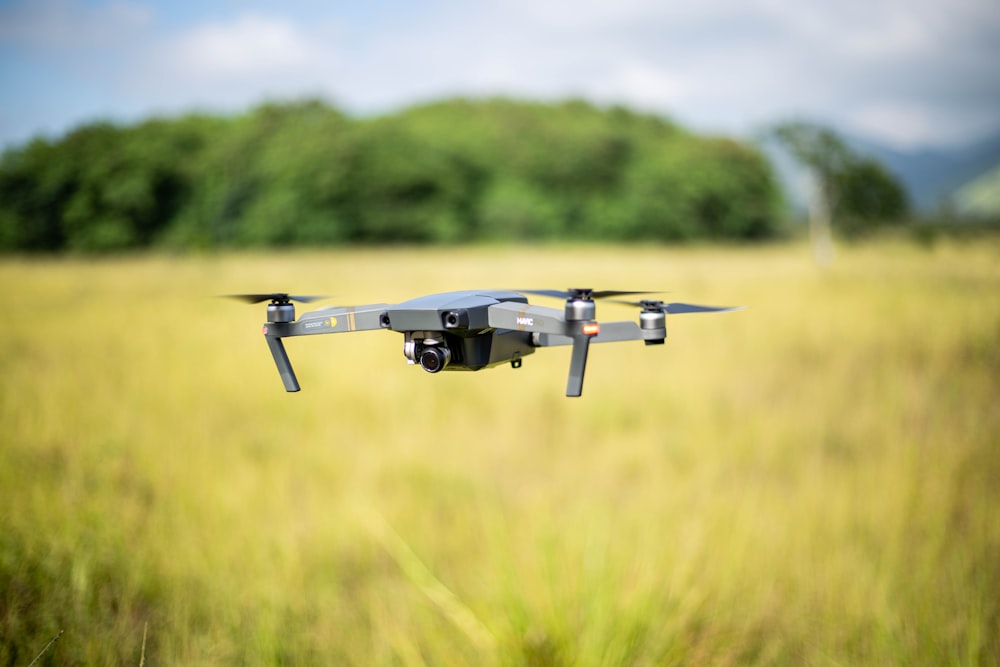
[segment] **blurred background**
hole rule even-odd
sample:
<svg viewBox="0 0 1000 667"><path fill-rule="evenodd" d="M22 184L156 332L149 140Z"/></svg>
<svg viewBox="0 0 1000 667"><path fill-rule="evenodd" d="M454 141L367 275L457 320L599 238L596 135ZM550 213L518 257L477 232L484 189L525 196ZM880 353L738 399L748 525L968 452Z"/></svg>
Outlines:
<svg viewBox="0 0 1000 667"><path fill-rule="evenodd" d="M327 99L351 115L385 114L421 102L457 96L513 96L549 101L576 97L670 116L696 130L744 136L760 126L793 116L807 116L849 134L903 150L960 146L995 137L1000 130L997 109L1000 92L996 77L998 14L988 0L844 2L772 0L711 0L683 8L639 0L618 3L505 0L482 8L448 0L351 2L220 0L208 2L108 2L96 0L3 1L2 5L3 111L0 139L7 145L40 133L57 135L84 121L105 118L122 121L194 110L238 112L266 100L312 97Z"/></svg>
<svg viewBox="0 0 1000 667"><path fill-rule="evenodd" d="M716 665L833 664L997 665L1000 654L1000 384L1000 13L992 0L806 2L708 0L683 6L652 2L421 2L0 0L0 276L7 314L0 348L0 664ZM670 316L667 346L601 345L592 350L583 398L563 397L569 350L541 350L521 367L430 376L405 364L401 337L380 332L289 341L303 392L286 395L259 333L265 309L213 298L221 294L280 291L331 295L331 305L391 302L449 289L666 289L674 300L750 307L734 314ZM600 304L601 321L635 317L621 305Z"/></svg>
<svg viewBox="0 0 1000 667"><path fill-rule="evenodd" d="M1000 130L1000 85L993 66L1000 58L1000 14L989 0L901 2L706 2L683 8L652 2L504 2L477 8L446 0L411 3L236 2L178 3L44 0L0 3L0 141L7 149L1 176L0 247L12 249L104 249L156 245L258 245L353 241L441 241L552 237L673 240L696 237L758 238L778 235L782 217L845 218L844 228L912 219L996 221ZM131 176L108 191L108 175L126 170Z"/></svg>

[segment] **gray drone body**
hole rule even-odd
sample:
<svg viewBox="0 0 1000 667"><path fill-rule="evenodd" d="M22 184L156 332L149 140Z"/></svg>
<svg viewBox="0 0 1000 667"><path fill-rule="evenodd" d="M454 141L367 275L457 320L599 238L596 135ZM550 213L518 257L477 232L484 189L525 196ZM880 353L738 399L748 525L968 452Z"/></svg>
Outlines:
<svg viewBox="0 0 1000 667"><path fill-rule="evenodd" d="M404 356L409 364L421 366L426 372L455 371L475 371L507 363L516 368L520 367L523 357L533 354L538 348L569 345L573 346L566 396L581 396L589 343L641 340L647 345L662 344L666 338L666 314L735 310L730 308L646 300L628 303L641 307L638 321L597 322L595 298L646 293L573 289L568 291L540 290L470 290L427 295L393 305L384 303L345 307L335 306L306 313L296 320L293 301L309 302L314 298L277 294L233 295L251 303L269 301L263 333L286 390L295 393L300 388L282 341L291 337L384 329L402 333L404 337ZM566 298L562 310L529 304L526 294Z"/></svg>

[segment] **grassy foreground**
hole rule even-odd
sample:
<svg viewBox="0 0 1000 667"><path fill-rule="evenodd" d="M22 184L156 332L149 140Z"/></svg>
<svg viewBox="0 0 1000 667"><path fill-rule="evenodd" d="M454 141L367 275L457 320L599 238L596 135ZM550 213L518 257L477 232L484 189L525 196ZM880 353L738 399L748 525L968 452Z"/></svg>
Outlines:
<svg viewBox="0 0 1000 667"><path fill-rule="evenodd" d="M671 665L999 664L1000 621L1000 245L995 240L925 248L889 243L843 249L832 269L817 269L804 246L743 249L518 248L359 251L108 260L0 260L5 316L0 341L0 664L27 665L62 630L36 664ZM404 364L401 335L379 332L288 341L304 392L285 395L259 332L264 309L212 298L214 294L279 290L336 295L331 303L391 302L433 291L478 287L667 288L676 300L751 306L740 313L670 317L668 345L648 349L640 343L594 346L583 398L563 398L569 349L542 350L521 367L431 376ZM630 309L609 303L598 308L600 319L632 319Z"/></svg>

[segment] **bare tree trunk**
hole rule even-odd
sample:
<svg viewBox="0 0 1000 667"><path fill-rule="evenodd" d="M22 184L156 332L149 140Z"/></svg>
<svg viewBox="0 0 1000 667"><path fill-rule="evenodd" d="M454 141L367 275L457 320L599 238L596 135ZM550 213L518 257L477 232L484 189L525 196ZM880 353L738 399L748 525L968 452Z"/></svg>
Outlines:
<svg viewBox="0 0 1000 667"><path fill-rule="evenodd" d="M813 173L809 205L809 218L810 236L815 260L822 266L828 266L832 264L834 257L834 249L831 230L831 203L828 190L824 185L823 178Z"/></svg>

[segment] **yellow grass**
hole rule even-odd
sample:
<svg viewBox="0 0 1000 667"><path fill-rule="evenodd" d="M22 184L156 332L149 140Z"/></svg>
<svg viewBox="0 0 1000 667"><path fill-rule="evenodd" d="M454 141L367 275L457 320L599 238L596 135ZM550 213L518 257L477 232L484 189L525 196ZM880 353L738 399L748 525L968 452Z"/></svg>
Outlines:
<svg viewBox="0 0 1000 667"><path fill-rule="evenodd" d="M222 664L495 665L998 664L1000 627L1000 245L995 240L924 248L889 242L843 249L831 270L818 269L802 245L736 249L541 248L411 249L91 260L4 259L0 264L5 316L0 341L0 664L27 664L62 629L39 664ZM540 350L521 367L431 376L404 363L401 335L380 332L290 340L286 343L304 392L285 394L259 332L264 309L213 298L218 294L277 290L335 295L331 303L393 302L430 292L467 287L668 289L676 300L750 306L740 313L670 317L667 346L595 345L582 399L563 398L569 349ZM625 306L601 304L600 319L633 318Z"/></svg>

